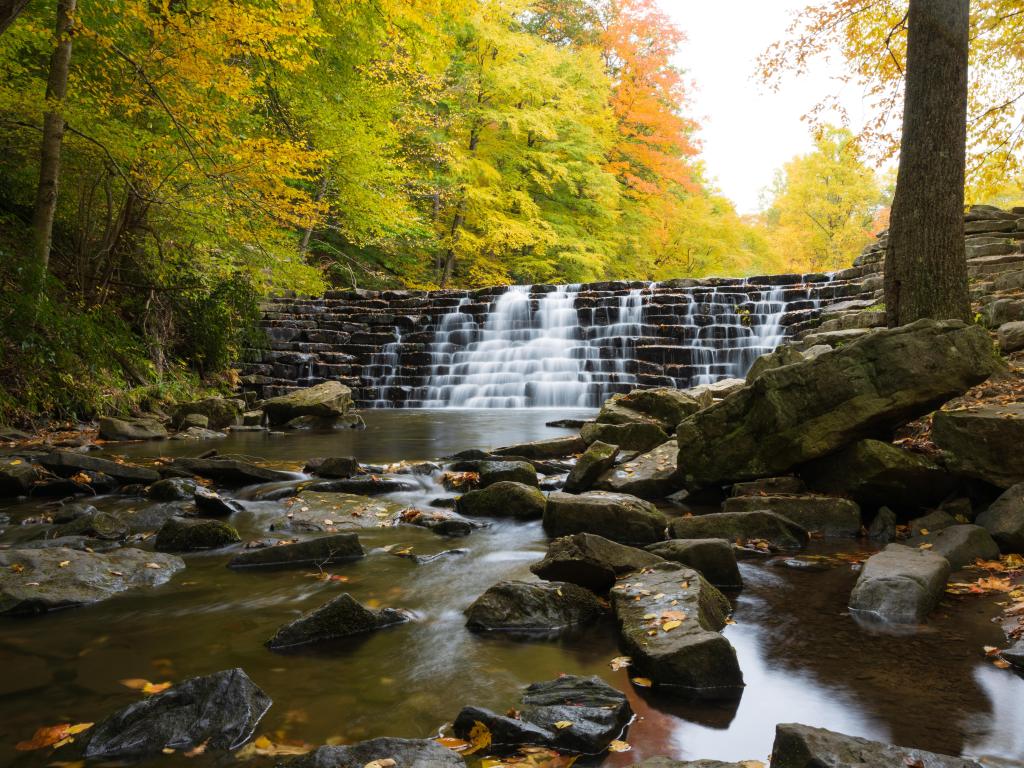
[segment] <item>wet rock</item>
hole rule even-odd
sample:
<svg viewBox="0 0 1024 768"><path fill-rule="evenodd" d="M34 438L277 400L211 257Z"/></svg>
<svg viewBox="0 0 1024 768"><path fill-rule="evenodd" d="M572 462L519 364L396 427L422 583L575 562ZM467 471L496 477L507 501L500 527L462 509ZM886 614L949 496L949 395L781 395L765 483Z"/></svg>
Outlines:
<svg viewBox="0 0 1024 768"><path fill-rule="evenodd" d="M180 501L193 498L197 487L196 482L190 478L173 477L157 481L147 488L147 497L155 501Z"/></svg>
<svg viewBox="0 0 1024 768"><path fill-rule="evenodd" d="M888 623L899 624L921 624L942 597L950 571L950 563L938 553L890 543L884 550L866 561L851 594L849 605L850 610Z"/></svg>
<svg viewBox="0 0 1024 768"><path fill-rule="evenodd" d="M909 525L912 536L919 536L926 533L935 531L955 525L958 522L948 512L941 510L935 510L923 516L914 519L910 521Z"/></svg>
<svg viewBox="0 0 1024 768"><path fill-rule="evenodd" d="M228 437L226 433L193 426L183 430L171 436L170 440L201 440L220 439Z"/></svg>
<svg viewBox="0 0 1024 768"><path fill-rule="evenodd" d="M648 451L668 441L668 434L658 424L636 422L618 425L597 423L585 425L581 431L581 437L588 445L598 441L618 446L624 450Z"/></svg>
<svg viewBox="0 0 1024 768"><path fill-rule="evenodd" d="M77 516L73 520L54 527L45 538L55 538L69 536L79 536L92 537L103 540L116 541L125 539L129 532L129 527L121 516L113 513L90 508L90 512Z"/></svg>
<svg viewBox="0 0 1024 768"><path fill-rule="evenodd" d="M983 512L977 516L976 522L990 533L1003 553L1024 553L1024 482L1013 486L1007 490Z"/></svg>
<svg viewBox="0 0 1024 768"><path fill-rule="evenodd" d="M733 589L742 587L742 580L738 567L734 548L731 542L724 539L671 539L666 541L648 545L645 549L663 559L681 564L697 571L708 581L716 587Z"/></svg>
<svg viewBox="0 0 1024 768"><path fill-rule="evenodd" d="M123 483L151 483L160 479L160 475L155 470L117 462L68 451L57 451L37 458L38 463L61 477L68 478L82 471L102 473Z"/></svg>
<svg viewBox="0 0 1024 768"><path fill-rule="evenodd" d="M356 533L342 533L296 542L282 542L275 545L256 549L248 549L238 554L228 563L228 567L241 569L246 568L275 568L325 566L360 558L365 555Z"/></svg>
<svg viewBox="0 0 1024 768"><path fill-rule="evenodd" d="M479 464L479 488L485 488L498 482L509 481L531 486L538 486L537 473L532 464L522 461L484 461Z"/></svg>
<svg viewBox="0 0 1024 768"><path fill-rule="evenodd" d="M882 330L811 360L766 371L758 380L716 404L685 419L677 430L680 476L687 486L705 487L781 474L842 448L849 444L927 413L991 375L999 366L988 335L982 328L955 321L922 320L899 328Z"/></svg>
<svg viewBox="0 0 1024 768"><path fill-rule="evenodd" d="M304 485L305 490L323 492L335 492L351 494L357 494L369 496L421 490L421 486L414 481L374 474L362 474L354 477L312 482Z"/></svg>
<svg viewBox="0 0 1024 768"><path fill-rule="evenodd" d="M769 370L804 361L805 357L800 351L791 346L782 346L772 352L761 356L756 359L748 372L745 380L747 384L753 383L758 378Z"/></svg>
<svg viewBox="0 0 1024 768"><path fill-rule="evenodd" d="M605 402L597 419L599 423L622 425L633 423L653 423L659 425L666 431L672 431L681 420L704 407L702 402L685 391L667 388L638 389L625 394L616 395Z"/></svg>
<svg viewBox="0 0 1024 768"><path fill-rule="evenodd" d="M52 512L51 519L54 524L63 524L68 523L83 517L95 515L98 511L95 507L86 503L78 502L62 503Z"/></svg>
<svg viewBox="0 0 1024 768"><path fill-rule="evenodd" d="M348 593L344 593L321 606L303 614L293 621L280 627L266 645L272 651L298 646L329 641L349 636L361 634L408 621L410 617L405 612L391 608L371 609L362 605Z"/></svg>
<svg viewBox="0 0 1024 768"><path fill-rule="evenodd" d="M826 536L835 537L857 537L861 530L860 508L856 503L848 499L831 496L816 495L786 496L769 496L736 496L725 500L722 507L724 512L746 512L758 510L766 510L774 512L796 523L808 531L816 531Z"/></svg>
<svg viewBox="0 0 1024 768"><path fill-rule="evenodd" d="M456 736L466 739L477 722L484 724L490 730L494 749L512 751L523 745L544 746L563 753L578 754L598 754L604 752L612 741L622 735L632 716L632 711L625 696L596 676L587 678L573 675L564 675L554 680L531 684L526 688L519 704L513 708L520 714L518 719L475 707L464 707L455 720L453 729ZM571 726L559 728L557 724L571 722Z"/></svg>
<svg viewBox="0 0 1024 768"><path fill-rule="evenodd" d="M187 506L180 502L168 502L164 503L145 505L138 509L119 509L111 513L122 520L131 533L153 533L160 529L171 517L187 514Z"/></svg>
<svg viewBox="0 0 1024 768"><path fill-rule="evenodd" d="M749 768L756 761L744 761L739 763L714 760L679 761L666 757L654 757L634 764L631 768Z"/></svg>
<svg viewBox="0 0 1024 768"><path fill-rule="evenodd" d="M586 424L594 420L582 419L570 419L561 419L550 421L545 423L545 426L554 428L571 429L581 429Z"/></svg>
<svg viewBox="0 0 1024 768"><path fill-rule="evenodd" d="M1013 646L1000 652L999 656L1019 670L1024 670L1024 639L1017 641Z"/></svg>
<svg viewBox="0 0 1024 768"><path fill-rule="evenodd" d="M624 650L631 658L634 672L649 678L659 687L702 698L734 698L743 687L743 678L733 646L719 632L725 625L730 609L729 601L696 571L678 564L665 562L639 573L623 577L611 591L611 605L619 625Z"/></svg>
<svg viewBox="0 0 1024 768"><path fill-rule="evenodd" d="M806 487L802 479L792 476L760 478L756 480L733 484L732 489L732 496L750 496L792 494L801 494L806 492Z"/></svg>
<svg viewBox="0 0 1024 768"><path fill-rule="evenodd" d="M710 384L700 385L683 391L699 400L709 395L714 400L723 399L736 392L742 389L746 384L745 379L735 378L726 378Z"/></svg>
<svg viewBox="0 0 1024 768"><path fill-rule="evenodd" d="M40 479L41 473L37 467L21 459L15 458L0 460L0 497L10 497L24 495L29 492L36 480Z"/></svg>
<svg viewBox="0 0 1024 768"><path fill-rule="evenodd" d="M522 520L534 520L543 517L546 504L544 494L537 488L520 483L508 481L499 481L483 489L471 491L459 497L455 508L461 515L492 517L511 517Z"/></svg>
<svg viewBox="0 0 1024 768"><path fill-rule="evenodd" d="M337 479L343 479L352 477L360 473L360 466L357 460L351 457L329 457L309 460L304 467L304 472L316 474L321 477Z"/></svg>
<svg viewBox="0 0 1024 768"><path fill-rule="evenodd" d="M243 509L242 505L237 501L224 497L218 493L202 486L197 486L193 495L193 500L198 513L202 515L215 517L228 516Z"/></svg>
<svg viewBox="0 0 1024 768"><path fill-rule="evenodd" d="M318 419L335 420L344 417L352 406L351 389L337 381L328 381L312 387L298 389L287 394L264 401L261 407L271 427L283 425L298 417L311 416Z"/></svg>
<svg viewBox="0 0 1024 768"><path fill-rule="evenodd" d="M198 413L191 413L185 415L182 419L178 427L181 431L192 427L204 429L209 429L209 417L204 414Z"/></svg>
<svg viewBox="0 0 1024 768"><path fill-rule="evenodd" d="M262 428L265 416L262 410L252 410L250 411L245 411L242 416L241 426L252 428Z"/></svg>
<svg viewBox="0 0 1024 768"><path fill-rule="evenodd" d="M564 536L579 533L590 533L625 544L646 544L665 539L666 520L663 514L648 502L631 495L596 491L578 495L559 492L549 494L543 517L545 531L552 537Z"/></svg>
<svg viewBox="0 0 1024 768"><path fill-rule="evenodd" d="M208 417L206 427L218 430L241 423L241 415L245 408L245 404L243 400L232 398L212 397L201 400L177 405L172 412L172 424L179 428L187 417L196 414L200 414Z"/></svg>
<svg viewBox="0 0 1024 768"><path fill-rule="evenodd" d="M876 514L868 529L868 538L877 542L887 543L896 539L896 532L897 518L894 512L887 507L881 507Z"/></svg>
<svg viewBox="0 0 1024 768"><path fill-rule="evenodd" d="M564 488L566 492L577 493L590 490L601 475L612 467L619 452L618 446L598 441L591 443L572 469L565 482Z"/></svg>
<svg viewBox="0 0 1024 768"><path fill-rule="evenodd" d="M225 485L236 486L272 482L280 482L296 479L293 473L270 469L240 458L225 456L207 458L197 458L179 457L168 465L170 469L210 479Z"/></svg>
<svg viewBox="0 0 1024 768"><path fill-rule="evenodd" d="M120 541L99 539L86 536L69 535L51 539L37 539L18 543L18 548L37 549L64 548L87 552L107 553L119 549L121 545Z"/></svg>
<svg viewBox="0 0 1024 768"><path fill-rule="evenodd" d="M878 440L862 440L836 453L806 465L800 471L803 478L812 489L820 492L850 497L865 507L874 508L885 505L900 509L915 510L939 502L952 491L955 483L945 470L924 456Z"/></svg>
<svg viewBox="0 0 1024 768"><path fill-rule="evenodd" d="M809 534L802 526L774 512L759 510L760 511L714 513L689 517L678 518L672 521L669 527L670 537L680 539L722 539L743 545L752 540L765 540L773 550L798 550L809 542Z"/></svg>
<svg viewBox="0 0 1024 768"><path fill-rule="evenodd" d="M932 439L942 451L947 465L951 471L964 476L979 479L1001 488L1007 488L1024 480L1024 453L1018 449L1024 442L1024 402L998 405L988 405L953 411L937 411L933 419Z"/></svg>
<svg viewBox="0 0 1024 768"><path fill-rule="evenodd" d="M459 754L429 739L406 739L383 737L348 745L340 746L323 746L309 753L287 761L286 768L363 768L378 761L394 760L394 768L464 768L466 764Z"/></svg>
<svg viewBox="0 0 1024 768"><path fill-rule="evenodd" d="M173 574L184 567L184 562L177 557L130 548L118 549L107 554L84 552L66 548L30 549L32 548L0 550L0 614L30 614L95 603L132 588L158 586L169 580Z"/></svg>
<svg viewBox="0 0 1024 768"><path fill-rule="evenodd" d="M441 536L450 537L464 537L476 530L485 527L483 523L464 517L454 512L410 508L402 511L399 517L399 522L425 528Z"/></svg>
<svg viewBox="0 0 1024 768"><path fill-rule="evenodd" d="M159 552L187 552L220 548L241 541L238 532L231 526L221 520L193 519L170 517L157 533L154 544L155 550Z"/></svg>
<svg viewBox="0 0 1024 768"><path fill-rule="evenodd" d="M593 592L576 585L565 582L541 582L503 581L491 587L466 609L467 627L479 631L508 631L553 634L597 621L605 613Z"/></svg>
<svg viewBox="0 0 1024 768"><path fill-rule="evenodd" d="M587 444L580 436L567 436L514 445L496 449L492 453L498 456L512 456L530 459L556 459L582 453L586 450Z"/></svg>
<svg viewBox="0 0 1024 768"><path fill-rule="evenodd" d="M321 430L344 429L365 429L365 421L357 414L349 413L343 416L337 417L333 416L327 417L308 415L295 417L287 421L281 428L287 430Z"/></svg>
<svg viewBox="0 0 1024 768"><path fill-rule="evenodd" d="M307 490L300 493L288 507L288 512L270 522L269 530L300 533L321 532L332 533L391 525L391 521L402 511L403 506L394 502L346 493L321 493Z"/></svg>
<svg viewBox="0 0 1024 768"><path fill-rule="evenodd" d="M186 751L204 744L207 752L235 750L252 737L260 720L271 706L271 700L242 670L236 668L201 677L190 678L161 693L142 699L108 717L89 732L85 755L89 759L102 759L106 760L160 755L163 750Z"/></svg>
<svg viewBox="0 0 1024 768"><path fill-rule="evenodd" d="M1000 550L993 538L983 527L976 525L955 525L907 539L906 544L910 547L919 547L929 544L931 551L946 558L953 570L957 570L978 560L993 560L999 557Z"/></svg>
<svg viewBox="0 0 1024 768"><path fill-rule="evenodd" d="M778 724L771 757L771 768L863 768L878 766L919 766L923 768L982 768L981 763L968 759L937 754L918 749L906 748L837 733L824 729L796 724Z"/></svg>
<svg viewBox="0 0 1024 768"><path fill-rule="evenodd" d="M617 577L661 562L661 558L654 554L611 541L601 536L588 533L579 533L555 539L549 544L547 552L542 560L530 566L530 570L542 579L555 582L569 582L599 593L606 593L614 584Z"/></svg>
<svg viewBox="0 0 1024 768"><path fill-rule="evenodd" d="M122 418L108 417L100 417L98 438L109 441L129 441L166 439L168 434L166 429L160 421L152 417L148 418L144 417L139 418L131 417Z"/></svg>
<svg viewBox="0 0 1024 768"><path fill-rule="evenodd" d="M600 477L597 483L598 489L621 493L626 493L646 499L660 499L668 495L679 486L676 479L678 448L675 440L670 440L653 449L621 463L611 468Z"/></svg>

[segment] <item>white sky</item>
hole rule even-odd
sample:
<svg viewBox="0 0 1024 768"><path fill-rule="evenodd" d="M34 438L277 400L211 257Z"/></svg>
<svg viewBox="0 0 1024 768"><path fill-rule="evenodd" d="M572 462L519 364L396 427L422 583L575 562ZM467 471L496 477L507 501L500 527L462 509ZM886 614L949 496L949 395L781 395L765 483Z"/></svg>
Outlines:
<svg viewBox="0 0 1024 768"><path fill-rule="evenodd" d="M695 84L687 114L699 120L702 155L710 179L734 202L741 213L758 211L760 192L771 184L776 170L795 155L809 151L813 147L808 124L800 119L827 94L839 91L842 85L831 78L826 62L806 76L788 75L780 91L772 91L756 77L756 59L771 43L782 38L794 12L808 5L808 0L658 0L665 11L688 35L676 62ZM856 130L862 120L861 93L853 86L842 91L844 105Z"/></svg>

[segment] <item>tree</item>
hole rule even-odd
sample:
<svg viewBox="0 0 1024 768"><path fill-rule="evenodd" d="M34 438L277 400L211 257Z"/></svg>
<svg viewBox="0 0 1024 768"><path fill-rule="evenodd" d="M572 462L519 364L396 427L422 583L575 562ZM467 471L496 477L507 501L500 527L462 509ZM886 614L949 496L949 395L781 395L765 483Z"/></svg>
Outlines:
<svg viewBox="0 0 1024 768"><path fill-rule="evenodd" d="M885 295L887 322L891 328L925 317L970 320L963 219L966 134L969 0L909 0L907 66L900 158L885 261Z"/></svg>
<svg viewBox="0 0 1024 768"><path fill-rule="evenodd" d="M28 4L29 0L0 0L0 36L9 27Z"/></svg>

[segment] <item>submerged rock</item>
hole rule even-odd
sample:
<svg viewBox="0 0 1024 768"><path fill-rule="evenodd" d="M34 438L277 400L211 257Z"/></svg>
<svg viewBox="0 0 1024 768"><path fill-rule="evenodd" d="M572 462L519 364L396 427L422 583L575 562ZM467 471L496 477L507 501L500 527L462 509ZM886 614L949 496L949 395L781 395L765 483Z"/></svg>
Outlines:
<svg viewBox="0 0 1024 768"><path fill-rule="evenodd" d="M760 511L711 513L697 516L678 518L672 521L668 529L672 539L723 539L743 545L752 540L766 541L771 548L778 550L798 550L809 542L809 534L802 526L774 512Z"/></svg>
<svg viewBox="0 0 1024 768"><path fill-rule="evenodd" d="M479 465L479 487L484 488L502 481L509 481L536 487L538 483L537 473L532 464L524 461L482 461Z"/></svg>
<svg viewBox="0 0 1024 768"><path fill-rule="evenodd" d="M211 516L227 516L243 510L242 505L237 501L223 497L218 493L202 486L197 486L193 495L193 500L197 510L201 514Z"/></svg>
<svg viewBox="0 0 1024 768"><path fill-rule="evenodd" d="M896 768L907 766L918 766L922 768L982 768L982 764L970 759L948 756L911 748L906 748L837 733L825 729L796 724L778 724L771 757L771 768L862 768L888 766Z"/></svg>
<svg viewBox="0 0 1024 768"><path fill-rule="evenodd" d="M90 731L85 751L86 758L106 760L160 755L163 750L186 751L204 745L207 752L237 749L252 737L259 722L271 705L271 699L240 669L236 668L201 677L190 678L161 693L143 699L113 714Z"/></svg>
<svg viewBox="0 0 1024 768"><path fill-rule="evenodd" d="M342 533L296 542L284 542L273 546L245 550L234 557L227 565L232 568L271 568L325 566L364 557L364 551L355 533Z"/></svg>
<svg viewBox="0 0 1024 768"><path fill-rule="evenodd" d="M112 461L69 451L57 451L37 458L37 463L61 477L70 477L82 471L102 473L123 483L152 483L160 479L159 473L151 469Z"/></svg>
<svg viewBox="0 0 1024 768"><path fill-rule="evenodd" d="M196 482L192 478L173 477L157 481L148 487L146 493L148 498L157 501L181 501L193 498L197 488Z"/></svg>
<svg viewBox="0 0 1024 768"><path fill-rule="evenodd" d="M410 617L405 612L391 608L371 609L362 605L348 593L344 593L321 606L305 613L291 622L282 626L265 644L270 650L279 650L297 646L329 641L349 636L361 634L408 621Z"/></svg>
<svg viewBox="0 0 1024 768"><path fill-rule="evenodd" d="M999 368L988 334L982 328L956 321L923 320L898 328L882 330L812 360L768 370L752 384L737 391L724 400L685 419L678 428L680 478L689 486L711 486L785 473L795 467L824 456L879 431L895 427L926 413L984 380Z"/></svg>
<svg viewBox="0 0 1024 768"><path fill-rule="evenodd" d="M324 493L305 490L287 504L288 511L270 522L269 530L299 533L323 532L332 533L353 530L390 526L392 521L403 509L402 505L388 500L344 493Z"/></svg>
<svg viewBox="0 0 1024 768"><path fill-rule="evenodd" d="M304 484L304 488L311 491L326 492L335 492L371 496L420 490L421 486L414 481L374 474L362 474L354 477L318 481Z"/></svg>
<svg viewBox="0 0 1024 768"><path fill-rule="evenodd" d="M484 708L464 707L456 718L453 728L456 737L467 739L476 723L482 723L491 733L491 746L499 751L512 751L521 746L545 746L563 753L580 754L599 754L605 751L611 742L622 735L633 715L625 695L595 676L590 678L564 675L554 680L531 684L526 689L516 709L518 718L497 714Z"/></svg>
<svg viewBox="0 0 1024 768"><path fill-rule="evenodd" d="M603 616L604 612L594 593L575 584L564 582L541 582L503 581L491 587L466 609L467 627L480 631L504 631L537 632L552 634L594 622Z"/></svg>
<svg viewBox="0 0 1024 768"><path fill-rule="evenodd" d="M233 527L220 520L194 519L171 517L164 524L157 533L154 544L155 550L159 552L186 552L219 548L240 542L240 536Z"/></svg>
<svg viewBox="0 0 1024 768"><path fill-rule="evenodd" d="M991 560L998 558L1000 550L993 538L983 527L976 525L954 525L908 539L905 545L913 547L929 546L932 552L946 558L953 570L972 564L978 559Z"/></svg>
<svg viewBox="0 0 1024 768"><path fill-rule="evenodd" d="M911 520L909 524L912 536L919 536L930 532L934 532L957 524L956 519L946 511L940 510L935 510L923 516Z"/></svg>
<svg viewBox="0 0 1024 768"><path fill-rule="evenodd" d="M563 536L579 533L592 533L624 544L646 544L665 539L666 518L651 503L627 494L620 494L597 491L578 495L556 492L549 495L543 517L545 531L552 537Z"/></svg>
<svg viewBox="0 0 1024 768"><path fill-rule="evenodd" d="M538 460L562 458L581 453L586 450L587 444L580 436L567 436L542 440L495 449L492 453L497 456L511 456Z"/></svg>
<svg viewBox="0 0 1024 768"><path fill-rule="evenodd" d="M676 477L678 449L675 439L666 442L649 451L613 467L600 477L597 483L598 489L621 493L626 493L645 499L660 499L672 493L678 486Z"/></svg>
<svg viewBox="0 0 1024 768"><path fill-rule="evenodd" d="M920 624L937 605L943 594L950 571L950 563L937 553L890 543L884 550L866 561L850 596L849 607L851 611L869 615L884 622L899 624Z"/></svg>
<svg viewBox="0 0 1024 768"><path fill-rule="evenodd" d="M1007 490L983 512L977 516L976 522L990 533L1003 553L1024 553L1024 483L1018 483Z"/></svg>
<svg viewBox="0 0 1024 768"><path fill-rule="evenodd" d="M564 484L564 490L569 493L577 493L589 490L594 486L600 476L612 467L619 453L618 446L599 441L595 441L589 445L570 472Z"/></svg>
<svg viewBox="0 0 1024 768"><path fill-rule="evenodd" d="M45 538L59 538L69 536L82 536L111 541L120 541L127 537L129 530L129 526L122 517L112 512L100 511L92 507L86 507L87 511L71 520L55 527L46 533Z"/></svg>
<svg viewBox="0 0 1024 768"><path fill-rule="evenodd" d="M670 539L670 540L649 545L645 549L663 559L681 564L697 571L708 581L716 587L733 589L742 587L743 582L739 571L734 548L731 542L724 539Z"/></svg>
<svg viewBox="0 0 1024 768"><path fill-rule="evenodd" d="M425 528L441 536L452 537L463 537L486 526L486 524L464 517L454 512L434 510L423 510L410 508L402 511L399 517L399 522Z"/></svg>
<svg viewBox="0 0 1024 768"><path fill-rule="evenodd" d="M998 405L984 405L956 411L937 411L933 419L932 439L942 451L947 465L953 472L990 483L1003 489L1024 481L1024 452L1018 449L1024 442L1024 402Z"/></svg>
<svg viewBox="0 0 1024 768"><path fill-rule="evenodd" d="M834 496L812 495L790 496L767 496L735 496L725 500L722 507L724 512L747 512L761 510L774 512L796 523L808 531L816 531L826 536L837 537L857 537L861 530L860 508L855 502Z"/></svg>
<svg viewBox="0 0 1024 768"><path fill-rule="evenodd" d="M558 538L549 543L547 552L542 560L530 566L530 570L542 579L557 582L569 582L599 593L606 593L614 584L617 576L651 566L663 560L657 555L624 545L590 533L578 533L574 535Z"/></svg>
<svg viewBox="0 0 1024 768"><path fill-rule="evenodd" d="M632 666L636 672L649 678L658 686L700 698L734 698L743 687L743 678L733 646L717 631L724 627L730 610L729 601L696 571L677 564L665 562L621 579L611 592L612 607L619 625L624 649L632 658Z"/></svg>
<svg viewBox="0 0 1024 768"><path fill-rule="evenodd" d="M100 418L98 435L100 439L108 441L137 441L166 439L168 435L167 431L163 424L155 417L130 417L118 418L109 416Z"/></svg>
<svg viewBox="0 0 1024 768"><path fill-rule="evenodd" d="M95 603L134 587L154 587L165 583L178 571L186 566L178 557L131 548L117 549L107 554L79 551L68 548L26 549L0 550L0 614L31 614Z"/></svg>
<svg viewBox="0 0 1024 768"><path fill-rule="evenodd" d="M295 474L263 467L243 459L229 456L220 456L211 458L196 458L180 457L175 459L168 465L169 469L203 477L228 485L243 485L272 482L281 482L295 479Z"/></svg>
<svg viewBox="0 0 1024 768"><path fill-rule="evenodd" d="M298 389L287 394L264 401L261 407L271 427L283 425L297 418L308 416L324 420L335 420L345 417L352 405L351 389L337 381L328 381L311 387Z"/></svg>
<svg viewBox="0 0 1024 768"><path fill-rule="evenodd" d="M544 495L538 488L511 481L499 481L485 488L468 492L459 497L456 503L456 509L461 515L492 517L511 517L521 520L534 520L543 517L546 503Z"/></svg>
<svg viewBox="0 0 1024 768"><path fill-rule="evenodd" d="M645 422L634 422L620 425L599 423L587 424L581 429L581 436L588 445L598 441L618 446L624 450L648 451L668 441L668 435L659 425Z"/></svg>
<svg viewBox="0 0 1024 768"><path fill-rule="evenodd" d="M288 760L286 764L287 768L363 768L376 762L382 765L384 761L394 760L393 768L464 768L466 764L459 754L429 739L407 739L383 737L348 745L338 746L323 746L307 754Z"/></svg>

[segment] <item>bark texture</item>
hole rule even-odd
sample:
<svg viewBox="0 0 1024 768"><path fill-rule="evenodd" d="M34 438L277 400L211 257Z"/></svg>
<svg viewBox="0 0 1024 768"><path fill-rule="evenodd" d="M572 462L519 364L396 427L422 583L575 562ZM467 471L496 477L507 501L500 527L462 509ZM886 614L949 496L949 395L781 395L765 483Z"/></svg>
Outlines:
<svg viewBox="0 0 1024 768"><path fill-rule="evenodd" d="M0 34L2 34L13 22L21 12L28 4L29 0L0 0Z"/></svg>
<svg viewBox="0 0 1024 768"><path fill-rule="evenodd" d="M925 318L970 320L963 222L966 132L969 0L910 0L908 18L908 46L903 127L900 159L885 262L885 300L888 326L893 327Z"/></svg>

